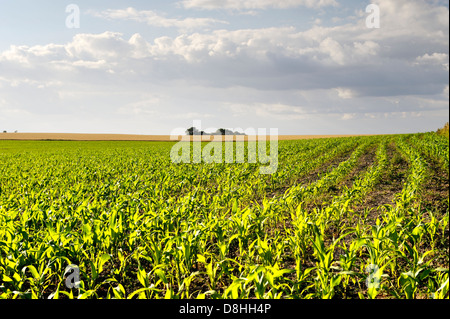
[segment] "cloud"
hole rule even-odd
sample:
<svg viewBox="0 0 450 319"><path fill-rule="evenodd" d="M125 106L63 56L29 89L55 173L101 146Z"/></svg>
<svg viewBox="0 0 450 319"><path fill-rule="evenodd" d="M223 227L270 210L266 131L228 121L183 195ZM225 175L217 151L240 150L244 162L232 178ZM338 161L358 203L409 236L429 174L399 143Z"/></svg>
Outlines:
<svg viewBox="0 0 450 319"><path fill-rule="evenodd" d="M432 65L430 66L438 65L442 66L444 70L449 71L449 55L444 53L436 53L436 52L430 55L428 53L422 56L416 58L416 64L421 65Z"/></svg>
<svg viewBox="0 0 450 319"><path fill-rule="evenodd" d="M81 59L94 60L116 60L130 53L130 43L126 42L122 37L122 34L117 32L106 32L99 34L79 34L75 35L72 41L65 46L66 51L70 57Z"/></svg>
<svg viewBox="0 0 450 319"><path fill-rule="evenodd" d="M364 28L358 29L357 35L354 26L340 27L339 37L335 37L336 31L332 28L315 27L307 31L299 32L293 28L274 28L237 30L233 31L223 30L216 30L210 33L181 35L174 38L166 37L156 39L151 47L152 55L161 60L169 60L187 63L184 67L186 76L200 81L207 80L213 86L241 85L263 89L310 89L344 87L352 88L356 94L382 96L380 95L411 94L415 92L422 94L433 94L441 90L448 72L438 65L413 65L417 57L401 57L396 50L416 50L422 55L426 54L427 47L434 46L442 52L446 50L445 43L436 46L433 39L419 48L410 49L410 43L404 44L400 38L398 46L392 44L390 40L386 42L382 39L376 40L362 40L359 35L368 31ZM424 42L422 38L416 40ZM203 78L208 73L207 79Z"/></svg>
<svg viewBox="0 0 450 319"><path fill-rule="evenodd" d="M153 96L137 102L129 103L125 106L121 106L117 111L118 114L125 115L133 114L134 115L157 115L158 111L158 106L161 105L161 100L158 96Z"/></svg>
<svg viewBox="0 0 450 319"><path fill-rule="evenodd" d="M244 104L226 103L226 107L230 110L231 114L236 117L245 116L256 116L271 119L275 118L281 120L293 120L304 119L308 118L310 114L302 107L278 103L268 104L270 103L260 103Z"/></svg>
<svg viewBox="0 0 450 319"><path fill-rule="evenodd" d="M188 31L201 28L206 28L216 24L227 24L227 22L211 18L182 18L184 19L169 18L159 15L156 12L148 10L143 10L139 11L132 7L129 7L125 9L110 9L100 12L90 11L91 15L105 19L114 20L130 20L156 27L169 28L173 27L181 30Z"/></svg>
<svg viewBox="0 0 450 319"><path fill-rule="evenodd" d="M343 120L347 120L345 121L355 119L357 116L357 114L353 113L346 113L344 114L343 114L341 119Z"/></svg>
<svg viewBox="0 0 450 319"><path fill-rule="evenodd" d="M208 87L224 87L239 86L261 90L338 90L338 98L346 99L356 96L389 96L419 94L440 94L448 82L448 69L442 66L448 63L448 40L439 42L433 37L422 37L423 34L435 34L439 37L442 32L448 33L448 22L441 19L445 13L442 8L434 8L417 0L407 7L405 1L397 1L395 7L389 2L379 0L383 15L383 27L375 31L366 28L363 18L351 23L333 27L313 26L309 30L299 31L293 27L278 27L255 29L225 30L225 29L184 34L173 37L165 36L154 39L144 39L139 33L125 40L122 33L106 32L99 34L77 34L67 45L51 44L40 46L13 46L8 50L0 53L0 62L4 68L15 74L20 70L25 73L33 73L34 77L43 78L63 72L73 71L76 79L100 78L103 83L131 81L129 83L157 81L161 83L180 80ZM417 18L418 10L425 11L424 17L429 19L404 28L396 21L394 9L404 9L408 11L400 13L406 21ZM132 8L127 11L110 11L111 16L121 18L135 14L139 16L139 12ZM394 39L392 25L400 26ZM37 68L41 72L32 72ZM421 44L411 46L415 42Z"/></svg>
<svg viewBox="0 0 450 319"><path fill-rule="evenodd" d="M336 88L336 90L338 94L339 97L343 99L350 99L354 97L356 95L355 92L350 89L346 88Z"/></svg>
<svg viewBox="0 0 450 319"><path fill-rule="evenodd" d="M185 0L180 2L184 8L189 9L195 8L198 9L213 10L220 9L243 10L265 9L272 8L285 9L303 6L303 7L314 8L319 8L329 6L336 6L339 4L334 0Z"/></svg>

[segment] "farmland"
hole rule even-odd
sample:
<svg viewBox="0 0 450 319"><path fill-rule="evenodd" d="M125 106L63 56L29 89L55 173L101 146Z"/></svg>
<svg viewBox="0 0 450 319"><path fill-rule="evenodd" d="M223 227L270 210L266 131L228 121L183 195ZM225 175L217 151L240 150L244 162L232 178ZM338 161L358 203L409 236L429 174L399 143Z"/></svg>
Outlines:
<svg viewBox="0 0 450 319"><path fill-rule="evenodd" d="M449 298L449 211L449 138L433 133L407 135L367 136L279 141L279 168L274 175L260 175L259 164L173 164L169 155L174 142L116 141L0 141L0 298L81 298L290 298L312 299L347 298ZM78 266L80 281L76 287L66 287L69 265Z"/></svg>

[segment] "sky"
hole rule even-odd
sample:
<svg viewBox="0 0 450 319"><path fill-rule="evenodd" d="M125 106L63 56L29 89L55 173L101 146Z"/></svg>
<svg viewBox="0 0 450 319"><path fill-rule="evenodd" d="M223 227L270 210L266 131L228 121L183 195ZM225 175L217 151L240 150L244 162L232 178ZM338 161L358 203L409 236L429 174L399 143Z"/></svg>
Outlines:
<svg viewBox="0 0 450 319"><path fill-rule="evenodd" d="M206 131L221 127L234 130L277 128L280 134L390 134L434 131L449 121L449 1L431 0L375 0L371 1L317 0L220 0L128 1L108 0L86 1L22 0L6 1L0 2L0 130L25 132L78 133L169 134L179 128L188 128L196 121ZM365 12L370 3L379 8L379 29L367 24L374 17L375 11Z"/></svg>

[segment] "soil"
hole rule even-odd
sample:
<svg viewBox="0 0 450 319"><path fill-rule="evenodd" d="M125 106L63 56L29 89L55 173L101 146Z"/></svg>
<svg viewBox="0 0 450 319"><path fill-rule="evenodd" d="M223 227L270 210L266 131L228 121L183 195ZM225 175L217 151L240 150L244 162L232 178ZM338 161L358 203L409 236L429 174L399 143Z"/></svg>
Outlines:
<svg viewBox="0 0 450 319"><path fill-rule="evenodd" d="M376 187L366 196L364 202L355 208L355 211L364 211L362 210L370 211L366 219L366 223L369 225L373 225L380 214L378 207L385 205L392 205L396 195L402 191L409 167L409 165L396 148L395 144L392 143L387 146L387 156L390 164L388 168L384 173Z"/></svg>

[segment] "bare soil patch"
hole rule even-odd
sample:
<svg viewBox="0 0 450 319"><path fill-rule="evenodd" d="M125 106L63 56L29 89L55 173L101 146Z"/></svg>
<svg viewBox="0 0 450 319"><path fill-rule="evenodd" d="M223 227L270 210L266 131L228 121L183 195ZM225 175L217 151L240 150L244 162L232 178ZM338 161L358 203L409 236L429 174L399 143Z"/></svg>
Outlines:
<svg viewBox="0 0 450 319"><path fill-rule="evenodd" d="M425 180L420 197L421 208L426 211L431 211L438 214L441 218L449 209L448 203L449 193L449 174L442 169L442 164L422 153L423 157L428 164L429 172L429 176Z"/></svg>

